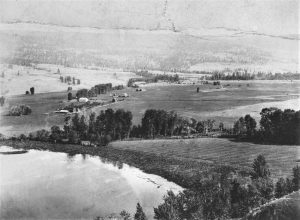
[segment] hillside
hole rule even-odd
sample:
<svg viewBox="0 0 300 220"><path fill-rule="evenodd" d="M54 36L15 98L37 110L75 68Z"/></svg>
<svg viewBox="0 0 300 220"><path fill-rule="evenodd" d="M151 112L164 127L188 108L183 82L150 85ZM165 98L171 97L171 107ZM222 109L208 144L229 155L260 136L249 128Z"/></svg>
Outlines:
<svg viewBox="0 0 300 220"><path fill-rule="evenodd" d="M279 199L274 200L260 207L253 210L244 218L242 219L253 220L276 219L286 220L290 220L299 219L300 217L300 192L298 191L293 193L292 193Z"/></svg>
<svg viewBox="0 0 300 220"><path fill-rule="evenodd" d="M164 0L136 1L132 0L120 1L95 0L83 1L59 1L54 3L47 0L41 1L0 1L0 47L1 51L0 60L5 63L10 62L18 64L41 63L59 64L72 67L93 65L102 67L119 68L130 70L144 68L149 69L187 71L216 70L244 68L254 71L290 71L294 72L299 71L298 60L298 42L299 44L297 2L292 0L287 3L282 1L244 1L228 0L223 2L209 1L192 1L178 0L172 1Z"/></svg>

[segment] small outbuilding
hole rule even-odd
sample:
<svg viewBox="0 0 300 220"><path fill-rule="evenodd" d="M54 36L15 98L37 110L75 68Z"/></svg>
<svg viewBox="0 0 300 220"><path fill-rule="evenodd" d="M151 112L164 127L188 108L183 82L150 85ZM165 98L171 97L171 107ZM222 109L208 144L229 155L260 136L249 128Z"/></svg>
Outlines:
<svg viewBox="0 0 300 220"><path fill-rule="evenodd" d="M81 99L80 97L78 101L81 103L85 103L89 101L89 99L85 97L82 97Z"/></svg>
<svg viewBox="0 0 300 220"><path fill-rule="evenodd" d="M82 146L91 146L91 142L89 141L87 141L81 140L80 143Z"/></svg>

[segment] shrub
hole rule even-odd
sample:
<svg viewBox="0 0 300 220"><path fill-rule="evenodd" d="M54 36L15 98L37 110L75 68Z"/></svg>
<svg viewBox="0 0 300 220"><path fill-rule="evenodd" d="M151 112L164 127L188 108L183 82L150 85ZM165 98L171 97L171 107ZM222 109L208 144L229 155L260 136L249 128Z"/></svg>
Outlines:
<svg viewBox="0 0 300 220"><path fill-rule="evenodd" d="M68 100L72 100L73 96L72 98L72 93L70 91L68 94Z"/></svg>
<svg viewBox="0 0 300 220"><path fill-rule="evenodd" d="M10 112L9 110L9 115L12 116L16 116L27 115L31 114L32 111L30 107L26 105L19 105L11 107Z"/></svg>

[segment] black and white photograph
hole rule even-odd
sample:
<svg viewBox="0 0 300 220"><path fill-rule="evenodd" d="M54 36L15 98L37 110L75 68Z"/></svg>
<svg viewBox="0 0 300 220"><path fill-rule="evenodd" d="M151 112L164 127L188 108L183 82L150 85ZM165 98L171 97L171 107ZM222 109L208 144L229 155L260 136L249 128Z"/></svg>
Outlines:
<svg viewBox="0 0 300 220"><path fill-rule="evenodd" d="M0 220L244 220L300 220L300 0L0 0Z"/></svg>

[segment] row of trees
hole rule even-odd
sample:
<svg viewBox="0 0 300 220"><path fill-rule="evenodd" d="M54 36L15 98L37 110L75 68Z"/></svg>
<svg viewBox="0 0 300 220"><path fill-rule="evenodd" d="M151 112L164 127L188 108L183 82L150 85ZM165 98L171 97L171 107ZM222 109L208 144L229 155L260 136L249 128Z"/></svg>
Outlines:
<svg viewBox="0 0 300 220"><path fill-rule="evenodd" d="M105 111L101 111L97 117L95 113L93 113L87 118L83 115L75 114L74 118L67 117L65 120L65 125L63 129L60 129L60 127L56 126L51 127L51 132L47 135L42 136L38 135L33 136L33 139L45 141L50 140L56 142L60 142L64 139L71 143L77 143L81 140L88 140L92 142L96 143L100 145L104 145L108 144L112 140L121 140L128 137L129 135L132 122L132 113L128 111L124 111L123 109L119 109L115 111L112 109L108 109Z"/></svg>
<svg viewBox="0 0 300 220"><path fill-rule="evenodd" d="M296 73L274 73L276 74L260 72L256 73L250 73L249 74L247 70L238 70L231 73L226 73L223 71L214 71L213 73L209 72L202 72L202 74L211 74L211 76L210 77L206 77L207 80L252 80L256 79L265 80L298 80L300 79L300 75Z"/></svg>
<svg viewBox="0 0 300 220"><path fill-rule="evenodd" d="M300 111L296 111L289 109L283 110L276 108L264 108L260 113L261 117L260 122L260 128L258 129L256 128L257 122L249 115L244 116L234 123L234 133L240 137L245 137L265 142L275 143L282 144L299 144L300 142L299 133L300 135Z"/></svg>
<svg viewBox="0 0 300 220"><path fill-rule="evenodd" d="M60 81L63 83L72 83L74 85L78 84L79 86L80 82L80 79L76 79L75 77L67 76L66 77L60 76Z"/></svg>
<svg viewBox="0 0 300 220"><path fill-rule="evenodd" d="M174 75L170 74L154 74L147 71L139 71L134 73L137 73L135 74L141 76L144 78L130 78L127 84L128 87L132 87L133 86L135 82L144 81L148 83L155 83L159 81L163 81L175 83L180 81L179 75L177 74Z"/></svg>
<svg viewBox="0 0 300 220"><path fill-rule="evenodd" d="M246 70L242 72L237 71L232 73L233 74L226 74L222 72L213 72L211 76L205 79L214 80L251 80L255 79L255 74L251 74L246 71Z"/></svg>
<svg viewBox="0 0 300 220"><path fill-rule="evenodd" d="M250 210L263 204L269 201L273 198L278 198L290 192L299 190L300 174L300 169L298 166L293 169L293 175L292 179L279 179L274 187L265 158L260 154L254 161L250 180L245 177L228 178L228 175L212 174L210 178L205 178L194 184L192 189L185 190L177 195L170 191L168 193L164 198L164 202L156 208L154 209L155 219L173 220L174 219L217 219L240 218L247 214Z"/></svg>
<svg viewBox="0 0 300 220"><path fill-rule="evenodd" d="M177 136L194 134L199 133L203 134L204 133L212 131L215 125L215 121L210 119L202 121L197 121L194 119L186 119L179 116L173 111L168 112L168 111L163 110L149 109L145 111L145 112L143 117L141 121L141 125L135 126L137 125L133 125L130 136L138 138L154 138L162 136L166 137L167 136ZM224 128L224 124L220 124L220 129Z"/></svg>

